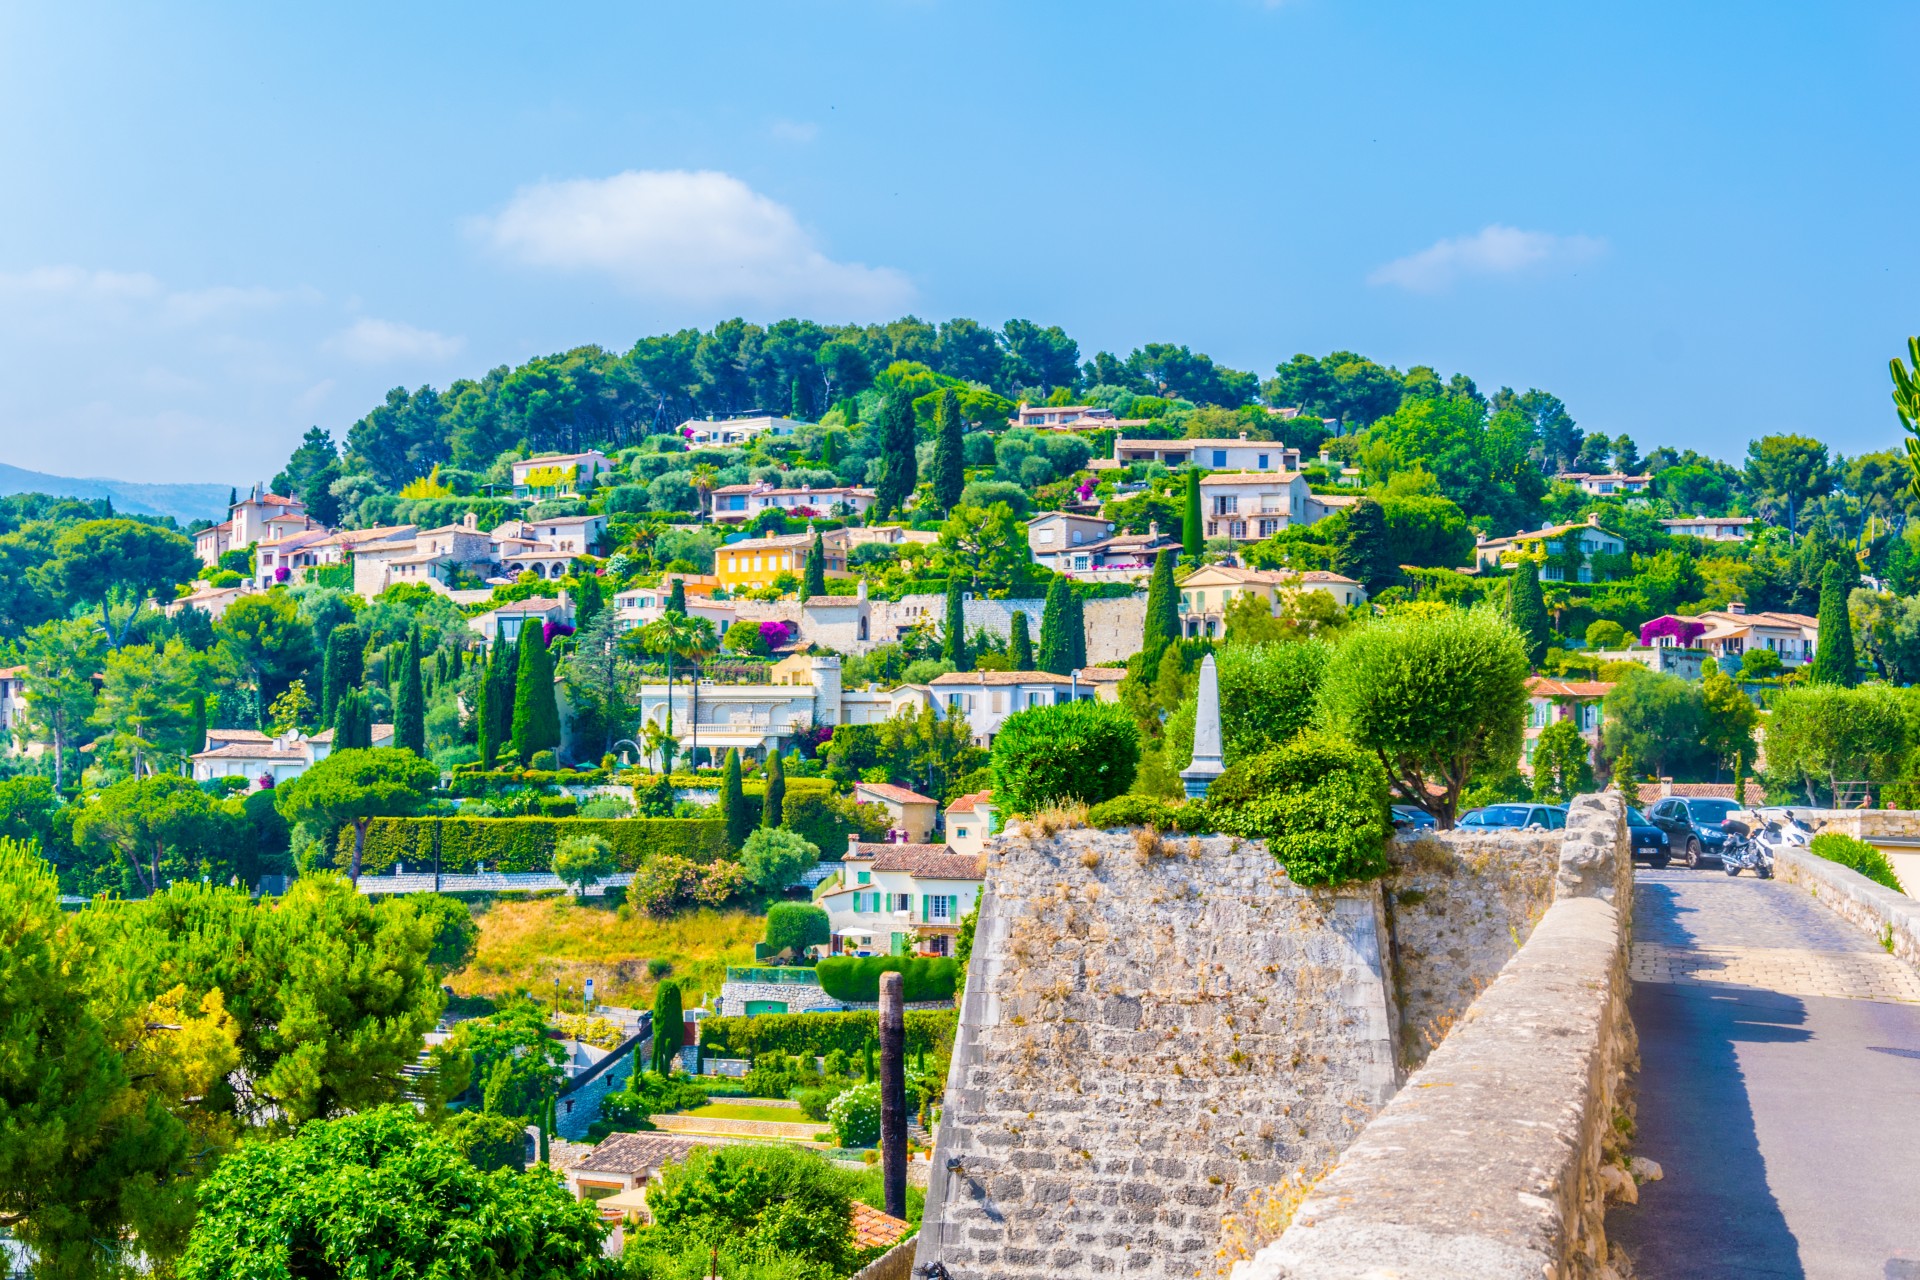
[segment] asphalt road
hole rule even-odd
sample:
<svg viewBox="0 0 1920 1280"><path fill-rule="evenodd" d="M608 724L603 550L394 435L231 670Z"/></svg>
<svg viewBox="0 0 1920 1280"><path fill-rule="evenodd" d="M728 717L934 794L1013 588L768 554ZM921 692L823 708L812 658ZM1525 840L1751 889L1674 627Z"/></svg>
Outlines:
<svg viewBox="0 0 1920 1280"><path fill-rule="evenodd" d="M1628 1254L1641 1280L1696 1280L1713 1277L1811 1277L1815 1280L1920 1280L1920 972L1886 954L1876 941L1792 886L1718 871L1640 870L1636 890L1633 1012L1641 1047L1636 1153L1660 1162L1666 1177L1641 1187L1639 1205L1614 1207L1607 1219L1608 1237Z"/></svg>

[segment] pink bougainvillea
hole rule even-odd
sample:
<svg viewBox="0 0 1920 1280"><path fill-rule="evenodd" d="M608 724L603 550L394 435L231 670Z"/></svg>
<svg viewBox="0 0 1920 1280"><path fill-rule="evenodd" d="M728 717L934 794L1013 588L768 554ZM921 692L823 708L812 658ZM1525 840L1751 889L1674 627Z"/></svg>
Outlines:
<svg viewBox="0 0 1920 1280"><path fill-rule="evenodd" d="M1661 638L1671 638L1674 645L1690 648L1707 627L1702 623L1673 615L1665 615L1649 622L1640 629L1640 642L1643 646L1654 647Z"/></svg>
<svg viewBox="0 0 1920 1280"><path fill-rule="evenodd" d="M264 790L273 789L275 785L275 780L272 774L268 773L264 773L256 779L258 788Z"/></svg>
<svg viewBox="0 0 1920 1280"><path fill-rule="evenodd" d="M551 646L556 637L574 635L575 629L572 625L548 619L543 622L543 637L546 644Z"/></svg>
<svg viewBox="0 0 1920 1280"><path fill-rule="evenodd" d="M778 648L788 643L792 635L792 628L789 623L777 620L766 620L758 624L762 640L769 649Z"/></svg>
<svg viewBox="0 0 1920 1280"><path fill-rule="evenodd" d="M274 581L277 583L285 583L289 580L291 575L289 567L283 565L275 568L274 573Z"/></svg>

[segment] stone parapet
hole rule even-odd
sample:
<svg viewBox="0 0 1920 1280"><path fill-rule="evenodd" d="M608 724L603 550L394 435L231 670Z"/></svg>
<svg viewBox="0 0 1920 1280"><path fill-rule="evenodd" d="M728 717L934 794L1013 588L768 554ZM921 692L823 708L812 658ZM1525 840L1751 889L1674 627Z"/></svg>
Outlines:
<svg viewBox="0 0 1920 1280"><path fill-rule="evenodd" d="M1776 855L1775 874L1781 881L1801 887L1838 914L1871 935L1894 956L1920 966L1920 901L1885 888L1850 868L1809 853L1789 848Z"/></svg>
<svg viewBox="0 0 1920 1280"><path fill-rule="evenodd" d="M1604 1221L1607 1187L1619 1183L1616 1114L1628 1107L1624 1084L1638 1051L1627 1009L1631 866L1619 796L1577 798L1555 876L1555 899L1527 940L1421 1068L1303 1201L1283 1236L1233 1269L1234 1280L1364 1280L1369 1277L1421 1277L1425 1280L1582 1280L1610 1276Z"/></svg>

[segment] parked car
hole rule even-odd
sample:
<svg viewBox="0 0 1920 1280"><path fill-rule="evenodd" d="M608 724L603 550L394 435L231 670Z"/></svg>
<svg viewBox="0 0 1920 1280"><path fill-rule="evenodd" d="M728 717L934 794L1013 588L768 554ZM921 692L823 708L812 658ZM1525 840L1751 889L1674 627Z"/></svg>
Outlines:
<svg viewBox="0 0 1920 1280"><path fill-rule="evenodd" d="M1433 816L1415 805L1395 804L1391 806L1393 827L1402 830L1433 829L1437 824Z"/></svg>
<svg viewBox="0 0 1920 1280"><path fill-rule="evenodd" d="M1645 859L1656 869L1667 867L1671 856L1671 844L1666 832L1652 822L1638 808L1628 807L1627 816L1632 857L1636 860Z"/></svg>
<svg viewBox="0 0 1920 1280"><path fill-rule="evenodd" d="M1719 865L1721 850L1729 837L1722 824L1742 807L1732 799L1685 797L1671 797L1656 804L1647 811L1647 817L1668 836L1670 852L1690 868L1698 868L1706 858Z"/></svg>
<svg viewBox="0 0 1920 1280"><path fill-rule="evenodd" d="M1459 819L1458 827L1470 830L1557 830L1566 827L1566 807L1537 804L1512 803L1490 805L1470 810Z"/></svg>

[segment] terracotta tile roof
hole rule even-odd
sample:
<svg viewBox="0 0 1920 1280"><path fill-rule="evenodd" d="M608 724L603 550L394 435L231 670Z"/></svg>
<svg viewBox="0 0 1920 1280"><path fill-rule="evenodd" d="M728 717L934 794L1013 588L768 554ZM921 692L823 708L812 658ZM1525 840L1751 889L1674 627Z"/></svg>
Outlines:
<svg viewBox="0 0 1920 1280"><path fill-rule="evenodd" d="M978 856L957 854L944 844L863 844L851 845L845 860L871 861L873 872L905 872L920 878L967 880L984 879L984 860Z"/></svg>
<svg viewBox="0 0 1920 1280"><path fill-rule="evenodd" d="M272 736L257 730L234 728L232 729L211 729L208 733L208 740L222 742L272 742Z"/></svg>
<svg viewBox="0 0 1920 1280"><path fill-rule="evenodd" d="M192 760L235 759L284 760L306 760L306 753L298 750L284 749L271 742L234 742L215 749L193 754Z"/></svg>
<svg viewBox="0 0 1920 1280"><path fill-rule="evenodd" d="M649 1175L665 1164L682 1159L695 1148L712 1144L693 1138L650 1133L618 1133L610 1136L595 1147L591 1153L572 1166L576 1171L636 1175Z"/></svg>
<svg viewBox="0 0 1920 1280"><path fill-rule="evenodd" d="M1538 676L1527 679L1527 691L1531 697L1575 697L1592 698L1603 697L1615 687L1614 682L1600 681L1561 681Z"/></svg>
<svg viewBox="0 0 1920 1280"><path fill-rule="evenodd" d="M534 597L519 601L507 602L490 611L494 614L535 613L546 613L562 608L561 602L556 599Z"/></svg>
<svg viewBox="0 0 1920 1280"><path fill-rule="evenodd" d="M716 550L723 551L748 551L774 549L786 549L811 546L814 533L800 533L744 540L724 544ZM844 530L823 530L819 532L825 543L833 543L837 538L845 540Z"/></svg>
<svg viewBox="0 0 1920 1280"><path fill-rule="evenodd" d="M1300 476L1299 472L1275 469L1264 470L1215 471L1201 478L1198 483L1201 487L1233 485L1241 485L1258 481L1271 481L1279 483L1289 483Z"/></svg>
<svg viewBox="0 0 1920 1280"><path fill-rule="evenodd" d="M23 678L28 668L23 665L4 668L0 668L0 679Z"/></svg>
<svg viewBox="0 0 1920 1280"><path fill-rule="evenodd" d="M855 1247L862 1249L893 1246L913 1230L911 1223L891 1216L862 1202L855 1200L850 1203L850 1214Z"/></svg>
<svg viewBox="0 0 1920 1280"><path fill-rule="evenodd" d="M857 782L853 785L856 793L865 793L900 804L930 804L937 805L938 801L903 787L888 783Z"/></svg>
<svg viewBox="0 0 1920 1280"><path fill-rule="evenodd" d="M974 812L978 803L991 803L992 793L989 789L965 795L961 797L948 806L947 812L950 814Z"/></svg>
<svg viewBox="0 0 1920 1280"><path fill-rule="evenodd" d="M1034 684L1067 685L1071 683L1070 678L1047 672L977 671L947 673L937 677L931 683L936 687L969 686L979 687Z"/></svg>

